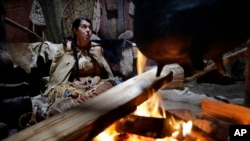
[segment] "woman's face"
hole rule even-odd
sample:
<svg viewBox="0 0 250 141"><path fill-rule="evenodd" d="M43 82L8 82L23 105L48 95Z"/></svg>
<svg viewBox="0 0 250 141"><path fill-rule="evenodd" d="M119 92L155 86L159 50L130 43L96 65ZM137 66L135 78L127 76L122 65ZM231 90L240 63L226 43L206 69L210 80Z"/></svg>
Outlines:
<svg viewBox="0 0 250 141"><path fill-rule="evenodd" d="M81 20L80 24L79 25L78 29L74 29L74 31L78 39L88 41L90 41L92 33L92 28L90 23L84 20Z"/></svg>

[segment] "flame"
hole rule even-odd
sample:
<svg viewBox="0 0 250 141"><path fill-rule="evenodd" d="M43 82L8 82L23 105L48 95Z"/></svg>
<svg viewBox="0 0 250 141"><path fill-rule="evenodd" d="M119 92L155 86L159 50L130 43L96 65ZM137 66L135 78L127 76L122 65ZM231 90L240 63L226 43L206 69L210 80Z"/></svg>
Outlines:
<svg viewBox="0 0 250 141"><path fill-rule="evenodd" d="M183 136L184 136L188 135L191 131L192 127L192 121L188 121L188 122L182 124L183 128L182 126L183 130Z"/></svg>
<svg viewBox="0 0 250 141"><path fill-rule="evenodd" d="M166 116L165 112L164 110L160 111L159 110L159 104L161 104L162 109L164 109L162 103L160 103L158 102L162 100L160 99L162 99L160 95L155 93L154 91L151 92L154 93L150 98L151 99L149 99L138 106L137 107L136 111L133 114L140 116L150 117L154 117L165 118Z"/></svg>
<svg viewBox="0 0 250 141"><path fill-rule="evenodd" d="M102 140L109 141L119 141L120 136L126 136L121 139L120 140L125 141L178 141L178 138L182 138L184 137L191 132L192 126L192 122L190 121L186 122L182 121L176 121L173 117L169 117L170 126L171 124L175 130L175 132L173 132L171 137L167 137L159 139L155 139L153 138L130 134L122 135L115 130L115 123L110 126L93 139L93 141L104 141ZM147 100L138 106L136 110L133 114L140 116L166 118L166 114L161 102L161 97L158 93L154 92L152 96ZM160 111L159 106L162 107Z"/></svg>
<svg viewBox="0 0 250 141"><path fill-rule="evenodd" d="M112 124L112 125L107 128L107 129L102 132L92 140L95 141L103 141L101 140L108 141L116 141L114 140L117 135L119 135L118 131L117 133L115 129L115 124Z"/></svg>
<svg viewBox="0 0 250 141"><path fill-rule="evenodd" d="M169 117L168 116L170 125L172 125L175 130L176 128L175 132L173 132L171 137L167 137L159 139L157 139L131 134L122 134L118 133L115 129L115 123L111 125L106 129L94 138L93 141L104 141L102 140L109 141L178 141L177 139L179 136L184 137L191 132L192 125L191 121L186 122L182 121L178 121L178 122L173 118L175 117ZM156 92L153 89L151 93L153 95L147 100L138 106L137 107L136 111L132 114L140 116L151 117L162 118L166 118L166 113L163 105L161 96ZM146 67L147 58L138 50L137 51L137 70L138 75L144 72L144 71ZM160 109L158 108L161 107Z"/></svg>
<svg viewBox="0 0 250 141"><path fill-rule="evenodd" d="M143 73L146 67L147 59L138 49L137 52L137 74L139 74Z"/></svg>

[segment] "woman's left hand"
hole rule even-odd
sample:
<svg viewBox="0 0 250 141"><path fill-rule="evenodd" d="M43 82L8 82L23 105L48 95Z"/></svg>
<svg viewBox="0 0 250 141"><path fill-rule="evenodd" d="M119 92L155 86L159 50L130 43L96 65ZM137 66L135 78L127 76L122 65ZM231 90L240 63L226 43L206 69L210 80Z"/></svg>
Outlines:
<svg viewBox="0 0 250 141"><path fill-rule="evenodd" d="M84 89L92 87L96 85L101 81L101 77L100 76L96 76L94 77L85 79L84 81L75 81L72 83L71 84L73 87L78 88L84 88Z"/></svg>

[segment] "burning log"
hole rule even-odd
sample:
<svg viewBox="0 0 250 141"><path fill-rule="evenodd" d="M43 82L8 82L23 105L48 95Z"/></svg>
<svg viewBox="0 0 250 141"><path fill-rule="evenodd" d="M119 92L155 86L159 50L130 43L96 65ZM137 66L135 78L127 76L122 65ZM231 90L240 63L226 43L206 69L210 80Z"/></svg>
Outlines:
<svg viewBox="0 0 250 141"><path fill-rule="evenodd" d="M6 139L6 141L17 140L24 140L28 141L39 140L82 140L86 141L91 140L102 131L110 125L119 119L128 115L134 111L136 107L146 100L152 95L152 91L156 91L161 88L165 87L171 82L173 78L173 74L170 68L166 65L163 69L161 76L155 78L156 71L156 67L150 70L132 78L112 88L98 96L89 101L85 102L80 105L62 113L49 118L43 121L21 131L13 135Z"/></svg>
<svg viewBox="0 0 250 141"><path fill-rule="evenodd" d="M191 111L187 109L176 109L172 110L168 110L168 112L181 119L186 120L191 120L194 126L206 133L208 135L212 137L217 140L223 141L227 141L229 136L229 128L228 124L219 120L209 117L202 115L196 115Z"/></svg>
<svg viewBox="0 0 250 141"><path fill-rule="evenodd" d="M132 115L125 116L127 117L121 119L115 123L116 127L116 131L120 133L130 133L148 137L157 138L163 138L169 136L173 135L172 134L175 130L171 124L171 123L170 119L160 118L149 117L145 117L134 115L130 114Z"/></svg>
<svg viewBox="0 0 250 141"><path fill-rule="evenodd" d="M176 123L180 123L188 120L183 120L186 119L191 118L190 120L195 119L189 116L187 117L177 116L175 115L170 112L166 111L166 118L142 117L144 116L142 116L132 115L132 114L125 117L115 123L116 131L123 135L126 134L134 134L146 137L155 138L159 138L172 137L173 133L179 133L174 138L178 140L189 141L197 140L216 141L223 141L228 139L226 138L219 138L202 130L197 126L193 126L191 131L188 135L183 135L182 131L178 131L183 129L182 128L178 129L175 129L174 127ZM225 132L228 130L224 130ZM176 114L179 115L181 114ZM197 120L196 123L197 125Z"/></svg>

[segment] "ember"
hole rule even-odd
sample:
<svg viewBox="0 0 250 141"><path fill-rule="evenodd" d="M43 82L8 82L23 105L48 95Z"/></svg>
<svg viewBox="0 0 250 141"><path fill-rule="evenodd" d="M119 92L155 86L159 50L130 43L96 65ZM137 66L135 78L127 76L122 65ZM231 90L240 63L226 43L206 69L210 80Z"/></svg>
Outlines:
<svg viewBox="0 0 250 141"><path fill-rule="evenodd" d="M137 107L136 111L130 115L123 118L113 124L92 140L95 141L99 141L103 140L114 141L174 141L184 139L186 135L190 133L192 128L192 122L177 121L173 116L167 117L164 108L159 108L161 103L161 99L160 95L153 91L154 95L146 101Z"/></svg>

